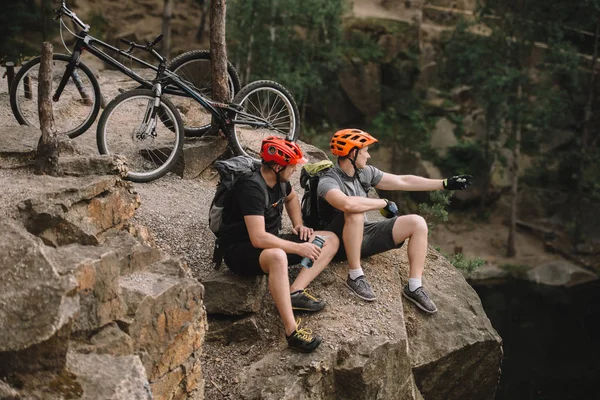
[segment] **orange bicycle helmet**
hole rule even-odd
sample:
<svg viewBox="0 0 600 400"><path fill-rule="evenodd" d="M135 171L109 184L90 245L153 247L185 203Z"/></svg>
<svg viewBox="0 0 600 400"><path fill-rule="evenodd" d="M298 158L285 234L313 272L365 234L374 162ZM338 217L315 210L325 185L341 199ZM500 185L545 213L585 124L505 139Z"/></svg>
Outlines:
<svg viewBox="0 0 600 400"><path fill-rule="evenodd" d="M361 149L379 141L368 133L358 129L344 129L336 132L333 136L330 142L330 149L332 154L341 157L346 157L355 148Z"/></svg>
<svg viewBox="0 0 600 400"><path fill-rule="evenodd" d="M261 149L261 153L260 155L263 161L268 162L272 161L283 166L299 164L304 164L308 161L304 156L299 146L295 143L279 137L273 136L269 136L262 141Z"/></svg>

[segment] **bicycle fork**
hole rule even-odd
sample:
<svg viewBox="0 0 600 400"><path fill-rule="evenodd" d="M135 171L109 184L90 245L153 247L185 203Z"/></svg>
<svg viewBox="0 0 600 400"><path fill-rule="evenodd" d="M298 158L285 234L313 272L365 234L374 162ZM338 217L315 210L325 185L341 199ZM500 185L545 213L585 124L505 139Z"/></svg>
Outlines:
<svg viewBox="0 0 600 400"><path fill-rule="evenodd" d="M79 50L75 50L67 66L59 84L52 98L53 102L58 102L63 91L70 77L72 77L74 83L85 105L92 105L93 102L89 94L86 92L80 76L76 69L77 65L79 64L81 53Z"/></svg>
<svg viewBox="0 0 600 400"><path fill-rule="evenodd" d="M153 87L154 96L154 100L149 100L146 109L143 119L136 133L136 139L143 140L149 137L156 137L156 127L157 123L156 119L160 105L162 92L162 88L160 83L156 83Z"/></svg>

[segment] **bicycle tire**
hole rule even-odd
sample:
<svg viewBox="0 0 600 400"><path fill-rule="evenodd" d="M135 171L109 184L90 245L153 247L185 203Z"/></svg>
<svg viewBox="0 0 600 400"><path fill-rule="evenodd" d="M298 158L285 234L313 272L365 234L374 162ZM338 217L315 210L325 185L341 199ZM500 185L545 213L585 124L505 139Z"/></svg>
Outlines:
<svg viewBox="0 0 600 400"><path fill-rule="evenodd" d="M210 52L206 50L193 50L181 54L168 63L167 68L182 78L192 83L204 97L212 98L212 94L210 62L211 59ZM168 97L176 106L182 115L182 120L184 120L185 134L188 137L194 137L201 136L210 129L211 115L200 105L194 99L175 96ZM238 74L233 65L228 60L227 65L227 69L230 93L230 101L234 96L240 89L240 82Z"/></svg>
<svg viewBox="0 0 600 400"><path fill-rule="evenodd" d="M252 128L236 122L233 128L233 134L228 137L230 147L235 154L248 156L256 160L260 160L260 147L263 139L269 136L279 136L295 142L300 134L300 123L298 107L292 95L283 85L273 81L262 80L250 83L239 91L232 102L239 105L240 109L249 114L263 118L272 123L275 129L259 128ZM237 114L236 121L243 121L244 116ZM265 96L262 100L259 96Z"/></svg>
<svg viewBox="0 0 600 400"><path fill-rule="evenodd" d="M54 128L58 134L65 134L70 138L75 138L87 131L97 118L101 105L101 95L98 81L90 69L81 61L75 69L80 82L75 82L73 78L70 78L58 102L52 101L54 120ZM22 125L27 125L39 128L37 81L41 56L29 61L23 65L14 78L9 91L11 108L16 120ZM53 55L53 76L52 91L57 88L64 72L64 68L56 66L64 64L65 69L72 56L58 53ZM78 83L83 85L89 99L86 102L78 88ZM31 87L27 89L26 80L28 76ZM25 95L27 90L30 96Z"/></svg>
<svg viewBox="0 0 600 400"><path fill-rule="evenodd" d="M148 89L135 89L120 94L109 103L99 119L96 136L98 149L101 154L115 155L125 159L128 170L125 178L134 182L148 182L162 177L174 167L182 153L184 138L183 123L175 106L167 98L161 98L161 107L154 119L156 124L152 130L153 136L148 136L143 130L147 127L140 123L144 118L148 105L154 103L155 99L154 92ZM135 149L129 152L129 145L133 145ZM168 126L169 120L174 126ZM135 103L139 99L139 104Z"/></svg>

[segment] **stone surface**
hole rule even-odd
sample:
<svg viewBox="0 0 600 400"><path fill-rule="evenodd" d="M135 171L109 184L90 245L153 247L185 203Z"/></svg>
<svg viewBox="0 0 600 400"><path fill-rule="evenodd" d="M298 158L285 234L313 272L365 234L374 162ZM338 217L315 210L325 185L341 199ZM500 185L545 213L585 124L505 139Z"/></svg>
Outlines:
<svg viewBox="0 0 600 400"><path fill-rule="evenodd" d="M115 252L119 261L120 271L120 275L124 275L143 270L150 265L164 258L163 254L156 248L142 243L130 234L123 231L111 230L106 233L102 246Z"/></svg>
<svg viewBox="0 0 600 400"><path fill-rule="evenodd" d="M205 294L204 303L208 314L240 315L258 311L263 297L267 291L267 280L265 276L250 277L246 277L234 274L227 269L223 271L215 271L201 281L205 289Z"/></svg>
<svg viewBox="0 0 600 400"><path fill-rule="evenodd" d="M330 294L325 314L310 320L309 328L324 337L324 342L314 353L302 354L285 348L283 344L278 343L259 361L244 369L240 376L239 387L241 399L295 399L343 399L347 400L380 399L396 400L417 398L410 360L407 333L405 327L404 314L399 285L386 285L385 289L380 286L383 282L396 282L400 281L397 268L389 268L389 263L398 252L371 257L368 263L372 283L378 290L378 301L367 305L361 300L356 299L346 290L338 290L335 284L327 291L317 286L317 293ZM349 322L345 317L355 315L359 307L373 307L367 320Z"/></svg>
<svg viewBox="0 0 600 400"><path fill-rule="evenodd" d="M198 138L186 138L183 147L183 155L174 167L173 172L185 179L191 179L197 177L219 157L223 154L227 147L227 141L219 136L205 136Z"/></svg>
<svg viewBox="0 0 600 400"><path fill-rule="evenodd" d="M564 286L568 287L577 285L592 281L597 280L598 276L594 273L587 270L565 260L557 260L536 267L528 271L526 275L528 280L540 284L555 286Z"/></svg>
<svg viewBox="0 0 600 400"><path fill-rule="evenodd" d="M438 307L438 312L433 315L427 315L419 310L410 302L405 302L405 316L409 340L410 356L416 382L424 399L493 399L500 374L500 367L502 356L502 340L492 326L484 311L478 296L457 270L438 253L430 248L427 257L424 275L424 286Z"/></svg>
<svg viewBox="0 0 600 400"><path fill-rule="evenodd" d="M0 352L21 350L49 339L71 320L79 308L79 300L76 294L76 281L73 275L60 275L57 268L48 255L54 250L45 246L36 238L13 222L5 220L0 222L0 327Z"/></svg>
<svg viewBox="0 0 600 400"><path fill-rule="evenodd" d="M372 82L381 82L381 76L380 66L372 62L364 64L358 64L350 65L338 72L339 81L343 89L354 105L365 117L368 122L377 115L381 109L381 99L380 86L372 84Z"/></svg>
<svg viewBox="0 0 600 400"><path fill-rule="evenodd" d="M139 197L134 193L130 184L119 180L113 176L103 176L99 177L88 177L71 180L57 180L55 188L49 187L47 193L25 200L19 204L19 210L25 226L32 233L41 237L48 245L59 246L74 243L89 245L99 244L98 235L111 227L118 227L130 218L139 204Z"/></svg>
<svg viewBox="0 0 600 400"><path fill-rule="evenodd" d="M456 128L456 125L446 118L444 117L439 119L436 123L435 127L431 133L431 146L437 153L440 157L444 157L447 152L447 148L458 144L458 141L454 133L454 129Z"/></svg>
<svg viewBox="0 0 600 400"><path fill-rule="evenodd" d="M69 351L67 367L69 371L76 375L77 381L83 390L83 394L79 399L84 400L125 400L149 400L153 398L150 390L150 386L146 378L144 368L139 358L133 355L123 356L114 356L106 354L101 355L95 354L81 354Z"/></svg>
<svg viewBox="0 0 600 400"><path fill-rule="evenodd" d="M202 304L203 288L195 279L167 276L143 271L122 277L120 283L128 309L127 318L122 322L126 331L133 340L135 350L140 356L152 386L163 395L155 396L155 399L170 399L176 388L182 385L186 387L198 385L195 379L202 379L201 374L191 374L199 362L199 357L206 328L206 320L204 308ZM184 369L181 365L188 365Z"/></svg>
<svg viewBox="0 0 600 400"><path fill-rule="evenodd" d="M77 176L100 175L119 175L124 173L124 167L111 156L105 155L100 155L96 156L61 156L59 159L59 173L62 175Z"/></svg>
<svg viewBox="0 0 600 400"><path fill-rule="evenodd" d="M255 342L261 339L261 333L256 320L256 317L252 316L230 322L232 321L211 321L210 324L211 327L207 334L206 339L210 341L219 340L229 343L234 342Z"/></svg>

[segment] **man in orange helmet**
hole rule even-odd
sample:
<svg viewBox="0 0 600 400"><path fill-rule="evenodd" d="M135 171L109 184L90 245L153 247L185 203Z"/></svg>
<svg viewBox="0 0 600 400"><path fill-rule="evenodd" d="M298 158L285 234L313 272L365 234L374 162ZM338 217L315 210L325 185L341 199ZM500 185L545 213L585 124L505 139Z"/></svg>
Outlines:
<svg viewBox="0 0 600 400"><path fill-rule="evenodd" d="M268 274L269 288L285 328L286 337L289 347L305 352L311 352L321 344L321 338L312 334L310 330L298 328L301 320L295 321L293 310L313 312L319 311L325 307L325 301L319 300L305 289L311 281L324 270L338 250L339 240L333 232L315 231L310 228L303 226L299 200L289 181L297 166L306 162L301 150L296 143L272 136L263 140L261 148L262 167L254 173L242 176L234 183L232 200L225 205L224 222L219 238L223 251L225 264L234 272L245 275ZM311 268L303 268L290 288L288 276L288 266L298 264L304 256L314 261ZM293 225L293 234L279 235L284 204ZM316 234L327 237L322 249L311 242Z"/></svg>
<svg viewBox="0 0 600 400"><path fill-rule="evenodd" d="M330 143L330 152L338 157L338 164L319 179L318 194L337 211L325 229L335 232L341 240L337 256L341 258L347 257L349 265L349 274L346 284L357 296L367 301L374 301L376 297L362 270L360 261L361 257L366 257L400 247L406 239L410 238L407 251L410 265L409 283L403 288L403 295L427 313L437 313L437 307L423 288L421 279L427 250L428 234L427 224L421 216L415 215L396 216L398 209L394 203L385 199L367 198L367 192L371 186L381 190L428 191L445 189L452 190L463 190L471 184L472 176L462 175L443 180L439 179L430 179L412 175L395 175L383 172L367 163L370 156L368 152L370 145L376 143L377 139L367 133L357 129L344 129L335 133ZM366 221L365 212L379 209L388 219L376 222Z"/></svg>

